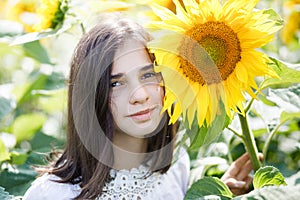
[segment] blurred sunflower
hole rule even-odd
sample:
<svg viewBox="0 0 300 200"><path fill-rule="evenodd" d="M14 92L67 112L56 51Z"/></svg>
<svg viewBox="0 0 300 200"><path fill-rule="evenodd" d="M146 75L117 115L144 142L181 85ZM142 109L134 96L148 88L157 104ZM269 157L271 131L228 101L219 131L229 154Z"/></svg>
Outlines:
<svg viewBox="0 0 300 200"><path fill-rule="evenodd" d="M68 0L41 0L41 2L40 6L37 10L37 13L39 17L39 23L38 23L33 26L33 30L38 32L49 28L55 29L56 28L64 21L65 15L68 10Z"/></svg>
<svg viewBox="0 0 300 200"><path fill-rule="evenodd" d="M3 12L5 16L2 16L6 19L7 19L21 23L24 27L25 32L29 32L33 31L32 26L33 24L37 22L37 18L35 13L35 9L36 11L38 5L38 1L32 0L20 0L18 1L13 1L15 2L9 1L2 1L3 6L2 4L0 7L4 8L4 12ZM6 9L7 13L4 13Z"/></svg>
<svg viewBox="0 0 300 200"><path fill-rule="evenodd" d="M157 4L164 7L169 9L170 10L175 13L176 9L175 5L172 0L145 0L141 2L144 2L142 3L150 6L153 4ZM152 9L149 11L145 11L145 15L152 20L157 20L161 19L152 11Z"/></svg>
<svg viewBox="0 0 300 200"><path fill-rule="evenodd" d="M287 1L285 5L286 8L289 12L289 14L286 21L287 21L281 32L281 34L283 41L287 44L291 43L296 36L297 31L299 31L300 29L300 0L289 0L291 1ZM298 9L296 8L297 6L298 8Z"/></svg>
<svg viewBox="0 0 300 200"><path fill-rule="evenodd" d="M269 60L267 56L261 52L254 50L272 41L275 32L280 29L275 24L263 10L253 10L259 0L228 0L222 3L218 0L207 0L203 1L189 0L184 0L182 5L178 0L174 0L176 7L176 14L162 6L154 5L152 10L162 19L158 21L151 21L148 28L160 29L156 38L147 45L154 54L158 65L155 69L163 74L166 89L164 105L164 110L168 110L169 114L171 118L170 123L174 123L182 113L183 119L187 118L190 126L196 115L199 126L208 125L212 122L220 111L220 101L224 104L225 109L228 116L232 117L234 112L238 112L244 114L243 102L245 101L244 93L246 92L255 97L253 89L258 90L254 77L268 75L274 77L278 75L266 64ZM174 111L170 109L175 102Z"/></svg>
<svg viewBox="0 0 300 200"><path fill-rule="evenodd" d="M94 9L98 11L99 12L105 12L126 11L132 11L132 9L135 9L137 5L142 6L146 6L148 9L142 8L140 7L138 8L138 12L143 12L144 15L151 19L159 19L153 12L153 11L149 9L149 6L153 4L154 3L167 8L175 12L175 5L172 0L102 0L98 1L92 1L90 4L92 9Z"/></svg>

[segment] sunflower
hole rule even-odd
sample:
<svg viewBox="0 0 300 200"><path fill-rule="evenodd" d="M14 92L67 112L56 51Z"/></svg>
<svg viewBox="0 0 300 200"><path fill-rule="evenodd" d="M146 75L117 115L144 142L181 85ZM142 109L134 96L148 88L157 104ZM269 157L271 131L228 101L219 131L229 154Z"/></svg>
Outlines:
<svg viewBox="0 0 300 200"><path fill-rule="evenodd" d="M188 119L189 127L196 116L199 126L210 125L217 115L221 113L220 102L224 105L227 115L232 117L235 112L244 114L243 104L246 92L255 98L254 90L259 90L254 78L258 76L266 76L277 77L276 73L267 65L269 58L262 52L255 50L271 41L275 33L279 28L267 13L262 10L253 10L258 0L229 0L221 2L217 0L183 0L182 4L177 0L173 0L176 7L176 14L162 6L156 5L152 7L155 14L160 17L160 21L152 21L146 26L157 31L153 33L154 39L148 45L149 49L155 55L158 65L155 70L162 73L166 90L163 111L167 110L171 118L170 123L174 123L182 113L183 119ZM174 110L170 109L175 104Z"/></svg>
<svg viewBox="0 0 300 200"><path fill-rule="evenodd" d="M34 25L33 28L34 31L41 31L50 28L54 29L64 21L65 15L68 9L67 0L41 0L41 6L37 9L37 13L39 17L40 21L40 22Z"/></svg>
<svg viewBox="0 0 300 200"><path fill-rule="evenodd" d="M296 38L296 34L300 29L300 13L299 9L296 8L299 7L300 7L300 0L292 0L286 2L285 6L289 13L289 15L287 15L287 22L283 28L281 32L281 36L284 42L287 44L291 43Z"/></svg>
<svg viewBox="0 0 300 200"><path fill-rule="evenodd" d="M6 19L18 22L22 24L26 32L30 32L34 30L32 30L32 26L36 21L35 9L36 10L38 3L38 2L34 0L20 0L18 1L13 1L15 2L9 1L2 1L0 2L0 6L3 10L4 9L2 13L3 15L2 17Z"/></svg>

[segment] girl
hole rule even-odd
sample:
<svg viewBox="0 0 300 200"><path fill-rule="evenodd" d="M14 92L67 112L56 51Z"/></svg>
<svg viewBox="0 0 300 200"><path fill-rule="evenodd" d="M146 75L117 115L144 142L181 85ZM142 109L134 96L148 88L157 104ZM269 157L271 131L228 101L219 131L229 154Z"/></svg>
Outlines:
<svg viewBox="0 0 300 200"><path fill-rule="evenodd" d="M178 159L173 159L173 149L175 136L178 128L178 123L168 125L169 118L167 114L161 114L161 109L163 104L164 90L161 83L163 79L159 73L155 73L153 68L154 58L146 49L146 43L150 40L149 36L141 26L129 20L115 14L110 16L102 18L100 23L83 36L76 48L72 61L69 81L68 108L68 123L66 148L52 167L48 168L45 174L35 180L24 196L25 200L35 200L100 199L119 199L123 200L136 199L159 199L182 200L187 189L189 174L189 159L187 153L181 149ZM237 194L246 192L251 181L249 174L252 169L248 156L245 154L232 165L223 177L223 181Z"/></svg>

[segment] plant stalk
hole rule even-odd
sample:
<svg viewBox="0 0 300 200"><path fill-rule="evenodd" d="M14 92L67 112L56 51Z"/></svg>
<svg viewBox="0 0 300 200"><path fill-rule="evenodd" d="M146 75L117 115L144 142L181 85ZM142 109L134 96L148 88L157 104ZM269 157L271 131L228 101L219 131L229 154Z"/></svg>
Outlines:
<svg viewBox="0 0 300 200"><path fill-rule="evenodd" d="M242 130L243 137L242 139L248 153L250 157L251 162L253 167L254 172L258 170L261 166L260 160L259 160L258 156L258 152L256 144L253 133L250 131L248 123L246 113L245 116L238 114Z"/></svg>

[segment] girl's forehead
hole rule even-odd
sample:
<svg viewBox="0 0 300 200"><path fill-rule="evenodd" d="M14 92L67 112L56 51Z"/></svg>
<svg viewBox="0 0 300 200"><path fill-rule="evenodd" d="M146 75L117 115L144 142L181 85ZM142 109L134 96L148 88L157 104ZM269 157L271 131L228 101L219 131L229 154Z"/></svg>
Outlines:
<svg viewBox="0 0 300 200"><path fill-rule="evenodd" d="M138 67L149 65L150 62L151 64L151 60L147 51L144 45L140 42L133 40L127 40L116 52L112 68L112 74L125 73L126 73L133 70Z"/></svg>

